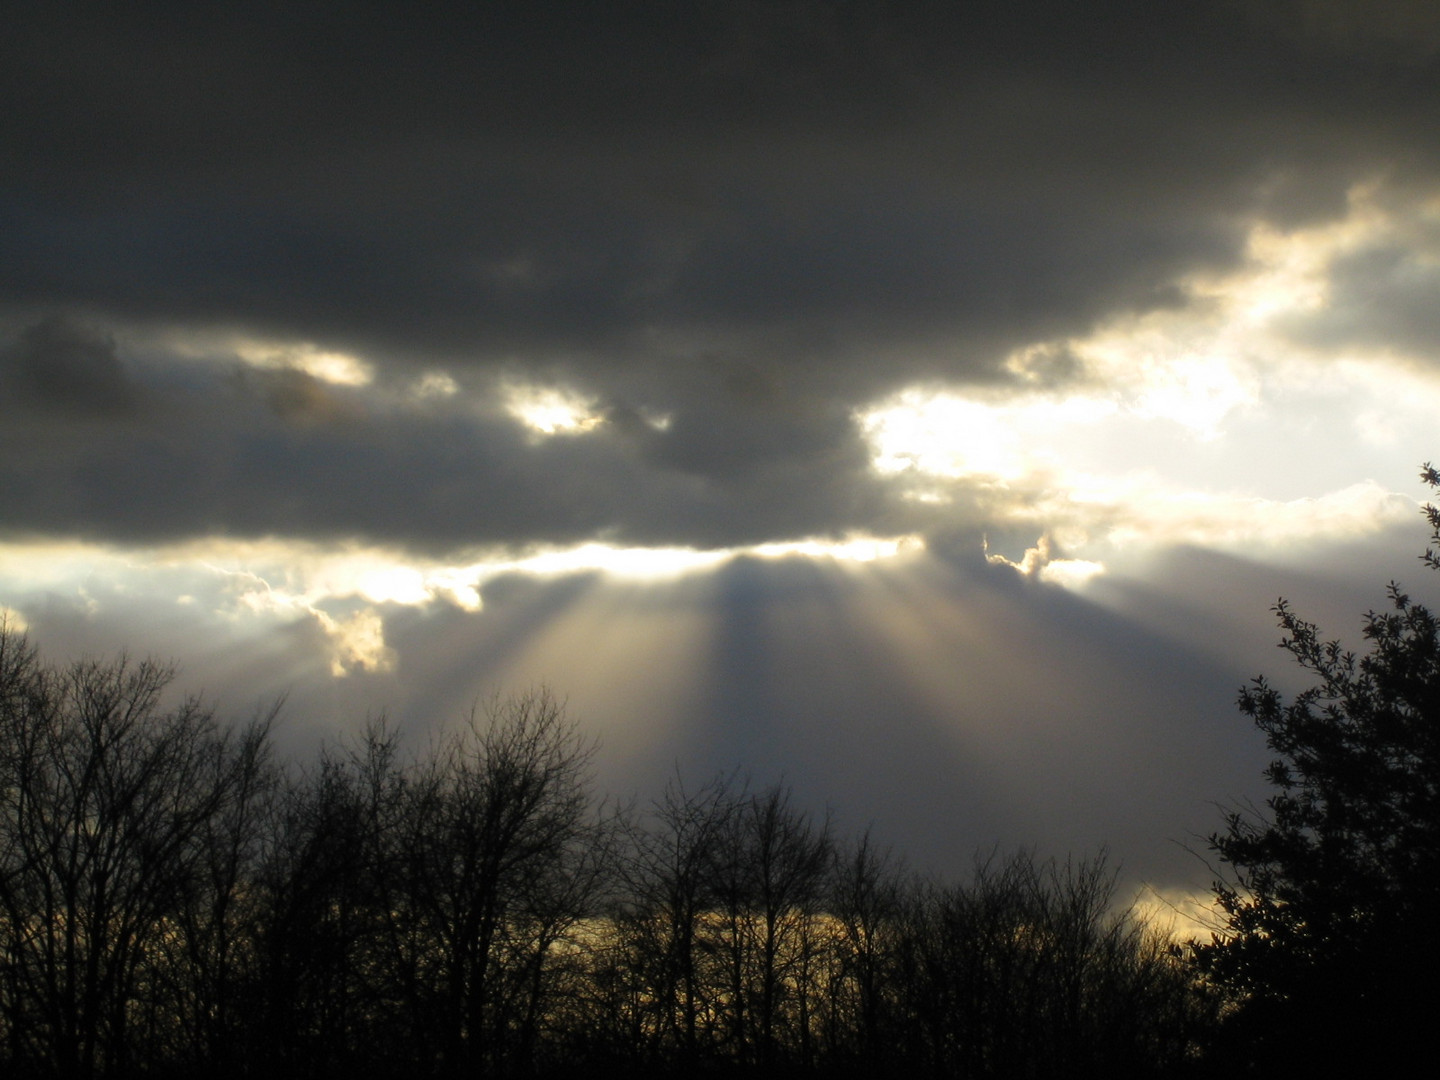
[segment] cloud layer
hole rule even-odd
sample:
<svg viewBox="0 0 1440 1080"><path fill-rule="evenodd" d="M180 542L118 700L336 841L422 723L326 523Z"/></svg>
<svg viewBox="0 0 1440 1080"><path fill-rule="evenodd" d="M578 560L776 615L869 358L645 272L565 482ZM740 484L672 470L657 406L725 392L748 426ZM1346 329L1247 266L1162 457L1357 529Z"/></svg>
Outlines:
<svg viewBox="0 0 1440 1080"><path fill-rule="evenodd" d="M1341 5L1290 5L1256 17L1224 5L1097 19L1065 4L982 6L793 3L573 8L507 4L419 13L380 5L364 16L314 6L211 14L154 6L152 21L109 13L23 17L3 48L11 100L0 127L12 163L0 189L10 402L46 416L45 473L6 503L9 529L164 539L225 532L359 536L420 547L610 537L628 542L712 545L914 524L873 476L855 411L907 386L939 383L999 392L1036 378L1054 391L1097 374L1065 350L1105 325L1151 312L1199 310L1196 279L1243 269L1256 225L1288 230L1346 218L1354 184L1381 184L1388 229L1335 256L1324 271L1336 300L1290 333L1321 351L1381 343L1419 354L1435 339L1424 301L1431 292L1434 28L1421 12L1374 22ZM603 422L588 438L535 440L493 407L502 378L586 394ZM352 355L376 374L371 395L335 386L296 366L256 373L244 360L244 341ZM459 399L396 401L429 372L451 379ZM33 476L35 436L9 419L9 460ZM1038 347L1045 360L1016 373L1015 351Z"/></svg>

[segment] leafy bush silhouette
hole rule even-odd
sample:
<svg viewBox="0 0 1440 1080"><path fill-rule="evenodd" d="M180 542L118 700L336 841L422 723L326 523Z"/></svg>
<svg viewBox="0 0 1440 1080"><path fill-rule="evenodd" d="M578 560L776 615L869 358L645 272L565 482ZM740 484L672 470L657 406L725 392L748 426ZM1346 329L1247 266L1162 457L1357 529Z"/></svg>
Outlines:
<svg viewBox="0 0 1440 1080"><path fill-rule="evenodd" d="M1239 706L1256 724L1277 756L1265 773L1275 793L1267 800L1268 813L1232 811L1209 845L1237 873L1214 890L1225 917L1225 930L1195 952L1202 972L1237 998L1219 1053L1237 1066L1263 1071L1320 1065L1374 1068L1417 1061L1432 1039L1437 961L1436 913L1440 902L1440 620L1391 582L1388 610L1366 612L1362 632L1370 648L1358 656L1294 613L1283 599L1274 608L1284 635L1280 644L1314 681L1289 700L1261 677L1242 689ZM1428 566L1440 570L1440 510L1426 506L1432 546L1422 557ZM1427 463L1421 478L1440 490L1440 474Z"/></svg>

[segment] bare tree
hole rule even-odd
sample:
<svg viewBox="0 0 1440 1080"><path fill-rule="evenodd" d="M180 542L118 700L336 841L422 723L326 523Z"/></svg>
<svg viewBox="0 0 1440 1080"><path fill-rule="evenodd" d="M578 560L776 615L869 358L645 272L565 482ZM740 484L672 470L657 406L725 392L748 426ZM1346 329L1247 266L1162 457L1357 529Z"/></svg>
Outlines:
<svg viewBox="0 0 1440 1080"><path fill-rule="evenodd" d="M733 777L718 776L696 790L688 790L678 775L654 802L646 819L628 818L623 825L628 843L619 871L626 894L616 917L624 937L630 978L635 982L635 998L643 1011L631 1024L647 1045L639 1052L653 1064L694 1065L714 1047L715 993L707 969L715 948L705 925L718 901L714 871L725 833L739 806Z"/></svg>
<svg viewBox="0 0 1440 1080"><path fill-rule="evenodd" d="M719 890L718 903L726 971L724 996L733 1055L739 1061L772 1070L784 1056L806 1065L813 1063L811 1015L814 998L813 981L818 930L815 924L834 852L828 822L817 824L792 804L790 790L778 784L742 800L729 818L713 871Z"/></svg>
<svg viewBox="0 0 1440 1080"><path fill-rule="evenodd" d="M1114 903L1115 874L1102 856L1079 862L1039 862L1024 850L1007 859L981 858L969 885L920 886L909 905L900 983L912 1037L904 1051L910 1069L921 1068L941 1076L1062 1077L1165 1074L1182 1066L1191 1048L1193 989L1189 972L1172 946L1137 918L1132 909Z"/></svg>
<svg viewBox="0 0 1440 1080"><path fill-rule="evenodd" d="M351 1071L358 1060L371 1066L400 1051L395 1044L405 1042L403 991L396 987L397 948L394 931L396 846L405 828L410 778L398 761L398 735L382 717L369 723L356 743L323 752L315 767L290 776L272 817L268 851L255 881L264 909L255 934L260 971L254 1020L260 1033L252 1054L267 1070L300 1075L327 1075Z"/></svg>
<svg viewBox="0 0 1440 1080"><path fill-rule="evenodd" d="M876 848L868 831L834 859L827 903L831 933L830 966L824 998L825 1050L840 1067L871 1075L881 1071L881 1062L896 1055L896 963L906 886L897 861L887 852Z"/></svg>
<svg viewBox="0 0 1440 1080"><path fill-rule="evenodd" d="M243 775L264 741L263 726L241 741L251 749L240 751L197 698L188 698L167 709L161 699L174 671L153 661L79 661L59 671L43 666L25 637L0 628L0 841L0 1002L11 1059L16 1066L75 1078L117 1073L134 1065L136 1048L171 1045L184 1019L166 985L174 974L163 964L173 938L185 933L185 907L205 873L207 830L234 800Z"/></svg>
<svg viewBox="0 0 1440 1080"><path fill-rule="evenodd" d="M446 1067L454 1071L510 1069L534 1050L538 1027L543 1018L546 970L558 942L588 913L595 873L587 855L591 833L590 761L594 752L556 698L544 689L491 703L483 714L473 714L467 727L443 745L421 779L405 898L421 933L433 943L434 1014Z"/></svg>

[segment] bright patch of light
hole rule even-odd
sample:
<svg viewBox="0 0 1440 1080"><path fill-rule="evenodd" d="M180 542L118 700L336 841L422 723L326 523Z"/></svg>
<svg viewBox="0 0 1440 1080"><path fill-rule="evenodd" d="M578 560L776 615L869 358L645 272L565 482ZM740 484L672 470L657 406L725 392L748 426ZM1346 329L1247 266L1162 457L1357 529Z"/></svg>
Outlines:
<svg viewBox="0 0 1440 1080"><path fill-rule="evenodd" d="M874 465L880 472L893 473L912 470L939 476L986 474L1004 477L1018 475L1025 468L1018 433L1006 423L1005 410L945 393L927 397L922 390L904 392L897 400L861 416L861 426L874 447Z"/></svg>
<svg viewBox="0 0 1440 1080"><path fill-rule="evenodd" d="M273 541L248 544L210 544L203 553L206 562L222 572L240 574L257 573L257 580L263 580L267 588L281 588L295 603L308 607L337 599L358 598L372 604L422 605L439 600L469 610L479 610L481 604L474 570L441 564L426 565L382 549L347 548L331 549Z"/></svg>
<svg viewBox="0 0 1440 1080"><path fill-rule="evenodd" d="M1115 343L1095 343L1085 346L1084 353L1094 366L1115 375L1111 385L1125 386L1125 374L1135 374L1124 408L1138 418L1166 420L1180 425L1205 440L1219 438L1224 421L1238 408L1256 403L1258 396L1258 381L1245 365L1224 355L1158 355L1146 353L1132 340Z"/></svg>
<svg viewBox="0 0 1440 1080"><path fill-rule="evenodd" d="M258 367L299 370L319 380L334 384L355 387L366 387L373 382L374 373L372 366L353 355L322 349L308 343L284 346L265 344L244 343L236 346L236 351L244 360Z"/></svg>
<svg viewBox="0 0 1440 1080"><path fill-rule="evenodd" d="M12 626L23 622L23 597L65 595L76 609L94 608L84 582L102 579L111 595L140 594L158 603L204 610L208 616L228 623L261 626L308 624L327 639L335 671L384 671L389 663L383 623L389 608L443 604L474 613L483 610L481 590L486 582L510 574L554 577L589 572L642 583L670 581L715 568L742 554L772 557L795 555L863 563L884 558L916 546L917 540L862 537L833 541L810 541L702 551L688 548L629 548L593 543L516 557L494 555L459 564L426 562L401 553L354 545L335 547L279 540L237 541L213 539L146 549L117 550L80 543L0 545L0 593L10 601Z"/></svg>
<svg viewBox="0 0 1440 1080"><path fill-rule="evenodd" d="M1322 310L1331 300L1327 272L1334 258L1358 249L1389 230L1392 223L1374 201L1379 184L1367 181L1352 188L1347 197L1348 212L1342 219L1286 233L1261 222L1254 227L1247 239L1248 268L1240 273L1212 281L1200 279L1192 283L1196 293L1213 296L1226 304L1232 320L1249 326L1261 325L1274 318Z"/></svg>
<svg viewBox="0 0 1440 1080"><path fill-rule="evenodd" d="M1057 559L1049 562L1040 569L1039 576L1041 581L1072 589L1082 587L1096 577L1104 573L1106 568L1103 563L1091 560L1071 559Z"/></svg>
<svg viewBox="0 0 1440 1080"><path fill-rule="evenodd" d="M1113 402L1100 398L1079 396L1059 400L1036 396L1000 401L982 401L947 392L910 389L857 416L862 431L872 444L874 468L883 473L915 472L941 477L983 476L1013 480L1054 457L1054 448L1048 445L1047 435L1060 427L1092 425L1116 412Z"/></svg>
<svg viewBox="0 0 1440 1080"><path fill-rule="evenodd" d="M1325 275L1326 265L1335 252L1335 241L1339 239L1332 229L1328 237L1312 236L1306 240L1299 240L1262 225L1253 230L1248 243L1248 252L1259 268L1242 281L1219 282L1214 292L1223 297L1233 297L1235 314L1246 322L1260 324L1276 316L1294 312L1320 310L1328 302L1329 290Z"/></svg>
<svg viewBox="0 0 1440 1080"><path fill-rule="evenodd" d="M1402 494L1420 458L1438 454L1429 444L1440 407L1440 385L1427 358L1398 355L1391 346L1322 355L1328 333L1335 261L1371 250L1402 250L1415 265L1430 265L1422 243L1440 224L1440 204L1391 210L1371 183L1351 190L1348 213L1338 221L1283 233L1261 222L1251 229L1245 262L1236 270L1182 281L1190 303L1117 317L1082 337L1031 342L1006 359L1009 387L914 386L856 413L856 424L870 445L872 468L895 483L898 497L940 515L950 506L990 524L1084 538L1064 545L1077 559L1037 562L1026 571L1072 584L1094 576L1118 546L1181 543L1278 550L1286 545L1374 533L1413 512L1414 502Z"/></svg>
<svg viewBox="0 0 1440 1080"><path fill-rule="evenodd" d="M1414 520L1419 508L1415 500L1367 481L1318 496L1286 500L1265 499L1238 493L1178 490L1152 477L1137 473L1128 480L1117 479L1106 494L1097 481L1086 492L1095 517L1111 520L1105 539L1117 549L1139 545L1195 543L1256 554L1293 549L1296 544L1352 539Z"/></svg>
<svg viewBox="0 0 1440 1080"><path fill-rule="evenodd" d="M512 415L533 431L541 435L576 434L591 430L603 422L604 416L595 411L598 403L594 399L567 389L512 384L505 387L506 408Z"/></svg>
<svg viewBox="0 0 1440 1080"><path fill-rule="evenodd" d="M395 603L405 605L415 605L423 603L431 598L431 592L427 587L425 576L413 567L401 565L389 565L362 572L356 582L356 592L373 603Z"/></svg>
<svg viewBox="0 0 1440 1080"><path fill-rule="evenodd" d="M1135 898L1134 911L1150 927L1181 945L1194 940L1209 941L1213 933L1222 932L1226 925L1225 914L1212 893L1197 894L1189 890L1149 888Z"/></svg>
<svg viewBox="0 0 1440 1080"><path fill-rule="evenodd" d="M631 579L650 580L676 577L691 572L716 566L729 556L725 551L701 551L685 548L618 548L598 543L589 543L572 548L554 550L519 559L477 564L473 569L488 577L508 572L518 572L547 576L592 571L601 571Z"/></svg>
<svg viewBox="0 0 1440 1080"><path fill-rule="evenodd" d="M705 550L686 548L622 548L596 542L565 549L555 549L515 559L501 559L475 563L462 572L481 582L510 572L546 576L593 572L635 581L671 580L690 574L711 570L739 556L766 558L802 557L864 563L891 557L924 545L918 537L881 538L857 536L839 540L814 539Z"/></svg>
<svg viewBox="0 0 1440 1080"><path fill-rule="evenodd" d="M425 586L430 598L441 598L466 611L475 612L482 608L482 601L478 588L478 580L464 568L440 568L432 571L425 577Z"/></svg>
<svg viewBox="0 0 1440 1080"><path fill-rule="evenodd" d="M855 537L840 541L810 540L765 544L743 549L743 553L765 558L782 558L798 556L847 562L868 563L897 556L903 552L913 551L924 545L919 537L880 538L870 537Z"/></svg>

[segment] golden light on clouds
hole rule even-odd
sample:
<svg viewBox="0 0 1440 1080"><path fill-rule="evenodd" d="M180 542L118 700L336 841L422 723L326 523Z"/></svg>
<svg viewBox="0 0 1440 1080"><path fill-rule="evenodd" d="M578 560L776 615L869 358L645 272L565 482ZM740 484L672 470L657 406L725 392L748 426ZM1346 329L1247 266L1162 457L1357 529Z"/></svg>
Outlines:
<svg viewBox="0 0 1440 1080"><path fill-rule="evenodd" d="M1323 225L1284 232L1261 222L1251 229L1243 265L1224 275L1197 276L1184 283L1190 303L1111 319L1083 337L1034 343L1013 353L1005 366L1016 382L1008 387L915 386L855 414L877 473L905 484L907 497L941 505L986 490L991 523L1028 526L1063 543L1065 560L1049 560L1038 547L1011 566L1071 586L1098 574L1110 548L1174 544L1274 548L1313 540L1350 538L1401 522L1416 504L1371 477L1317 494L1302 470L1311 461L1320 483L1344 441L1388 451L1422 443L1440 410L1440 386L1428 370L1394 353L1354 350L1316 364L1315 345L1295 329L1330 305L1335 261L1418 228L1379 205L1375 183L1352 188L1347 216ZM1271 466L1282 437L1292 474ZM1418 213L1431 226L1440 225L1440 206L1428 204Z"/></svg>
<svg viewBox="0 0 1440 1080"><path fill-rule="evenodd" d="M103 580L114 592L140 591L155 601L202 608L211 617L258 631L278 625L307 625L325 637L333 675L390 670L395 658L385 638L385 611L439 605L474 614L483 610L481 591L486 583L511 575L543 580L589 573L630 588L669 585L712 571L740 555L769 559L802 557L840 564L867 564L918 546L919 539L854 536L832 540L809 540L730 549L626 548L594 543L510 556L500 553L459 563L422 560L406 553L352 544L330 545L273 539L250 541L209 540L144 549L123 549L75 542L0 545L0 583L9 595L44 592L95 604L85 591L86 580ZM23 625L23 615L15 610L10 625Z"/></svg>
<svg viewBox="0 0 1440 1080"><path fill-rule="evenodd" d="M1077 401L1058 403L1039 397L1022 402L974 400L954 393L911 389L858 416L858 421L874 450L873 464L878 471L889 474L911 471L939 477L988 476L1004 480L1017 478L1032 470L1048 449L1034 441L1034 435L1057 417L1053 414L1085 410L1090 403Z"/></svg>
<svg viewBox="0 0 1440 1080"><path fill-rule="evenodd" d="M923 547L923 540L915 536L880 538L865 536L854 536L839 540L821 540L817 539L780 543L763 544L736 550L737 554L745 554L763 558L785 558L797 556L843 563L871 563L878 560L892 558L905 552Z"/></svg>
<svg viewBox="0 0 1440 1080"><path fill-rule="evenodd" d="M1076 589L1106 571L1104 564L1096 561L1053 557L1051 539L1048 534L1041 536L1035 546L1027 549L1019 561L1012 561L1001 554L989 552L986 542L986 559L991 564L1009 566L1023 576Z"/></svg>
<svg viewBox="0 0 1440 1080"><path fill-rule="evenodd" d="M604 417L597 411L598 403L592 398L566 387L539 387L514 382L505 384L502 390L507 410L530 430L540 435L577 434L591 430L603 423Z"/></svg>
<svg viewBox="0 0 1440 1080"><path fill-rule="evenodd" d="M366 387L374 381L374 366L356 356L341 352L322 349L310 343L283 345L264 343L243 342L236 345L236 352L242 359L256 367L285 370L297 370L323 382L350 387Z"/></svg>
<svg viewBox="0 0 1440 1080"><path fill-rule="evenodd" d="M911 386L854 413L878 478L936 522L1005 531L1007 551L985 551L986 558L1037 582L1075 590L1166 545L1201 545L1261 556L1309 543L1352 539L1412 519L1417 505L1390 481L1366 479L1323 488L1340 445L1400 454L1429 434L1440 408L1440 383L1404 356L1345 354L1316 365L1310 345L1291 334L1297 320L1328 309L1332 263L1409 227L1380 205L1373 185L1352 190L1348 216L1332 224L1284 232L1260 223L1251 230L1244 264L1224 275L1198 276L1184 283L1188 304L1112 318L1081 337L1034 342L1008 356L1001 383ZM572 545L460 551L442 559L358 543L209 540L147 548L119 548L73 542L5 545L1 579L15 598L47 588L87 603L86 582L104 578L112 589L137 588L233 621L310 626L328 642L333 674L386 670L393 662L385 618L398 609L442 608L480 614L486 585L512 575L541 579L590 574L625 587L672 587L716 573L734 558L803 559L845 570L885 563L926 548L922 535L795 537L737 547L625 546L596 540ZM420 402L463 397L466 390L444 370L431 369L400 382L376 382L374 367L359 356L307 344L218 337L189 343L190 354L213 361L227 355L259 368L298 372L364 400ZM607 421L600 399L561 383L535 384L511 378L496 385L499 405L537 440L592 433ZM1288 461L1315 461L1313 476L1291 477L1265 467L1280 430L1292 441ZM1440 225L1440 204L1426 205L1420 216ZM640 415L658 431L667 420L640 407ZM493 396L476 408L493 418Z"/></svg>
<svg viewBox="0 0 1440 1080"><path fill-rule="evenodd" d="M689 573L714 567L730 556L726 551L701 551L685 548L624 548L598 543L587 543L569 548L558 548L511 559L501 559L475 564L471 569L487 578L514 572L544 576L551 576L595 571L635 580L668 580Z"/></svg>
<svg viewBox="0 0 1440 1080"><path fill-rule="evenodd" d="M1440 89L1440 5L1297 0L1278 15L1160 4L1112 25L1085 12L1037 36L1023 12L976 21L963 6L865 3L777 19L707 4L696 48L624 17L570 15L515 42L495 20L409 20L404 50L377 20L345 20L317 69L313 44L223 5L216 28L183 25L174 94L141 85L155 42L118 19L10 19L0 44L20 57L43 113L9 115L26 184L5 188L0 328L0 616L57 661L117 654L175 659L178 691L204 694L226 718L284 696L296 745L325 728L340 737L378 709L421 736L486 696L547 682L628 773L675 765L790 771L811 794L905 821L894 840L946 858L989 840L1145 852L1145 831L1182 834L1262 774L1263 742L1233 709L1234 688L1255 670L1279 671L1268 607L1279 594L1343 641L1391 575L1431 608L1437 580L1423 573L1420 462L1440 458L1440 176L1424 106ZM56 40L106 64L45 63ZM100 121L110 142L156 153L95 154ZM276 75L305 74L308 93L277 92Z"/></svg>
<svg viewBox="0 0 1440 1080"><path fill-rule="evenodd" d="M463 572L482 582L511 572L547 577L593 571L628 581L658 583L712 570L739 556L776 559L796 556L842 562L868 562L897 555L908 546L923 543L916 537L880 538L859 534L836 539L817 538L716 549L646 547L620 547L599 543L588 543L566 548L557 548L513 558L496 558L468 565Z"/></svg>

